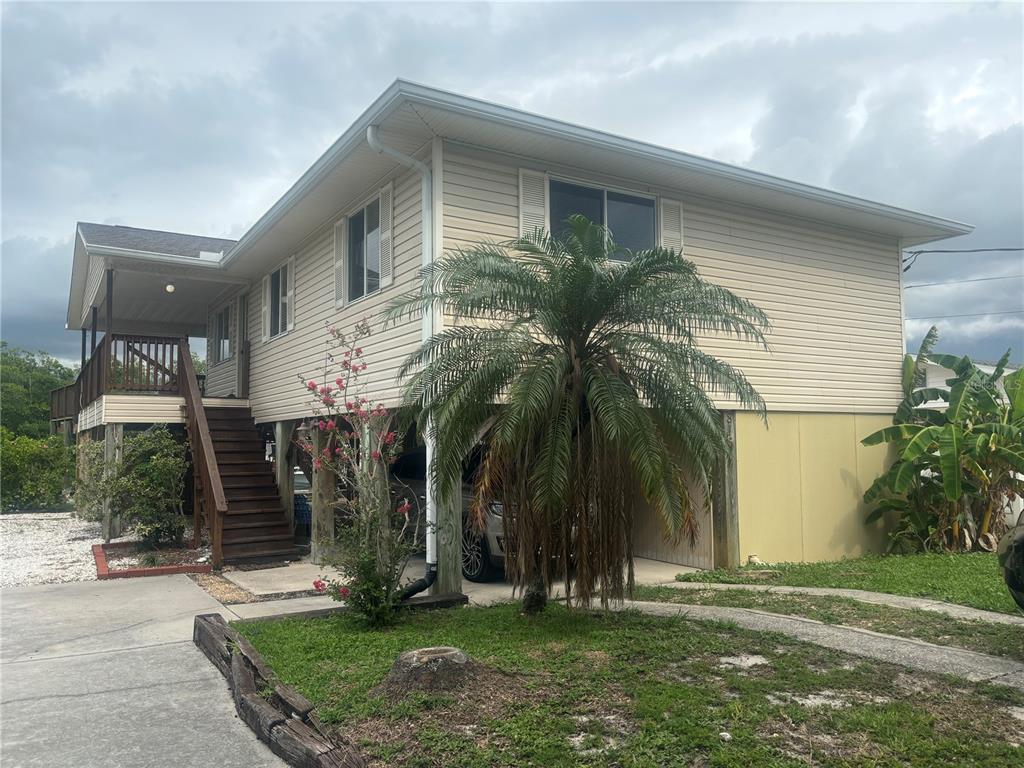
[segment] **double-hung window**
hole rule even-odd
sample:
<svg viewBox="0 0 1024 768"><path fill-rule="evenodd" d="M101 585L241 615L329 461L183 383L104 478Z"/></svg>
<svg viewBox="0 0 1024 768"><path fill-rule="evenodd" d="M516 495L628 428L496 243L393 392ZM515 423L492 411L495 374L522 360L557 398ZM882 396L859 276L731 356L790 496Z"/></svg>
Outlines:
<svg viewBox="0 0 1024 768"><path fill-rule="evenodd" d="M393 270L392 255L392 209L393 187L389 184L379 190L376 196L336 224L334 233L335 255L335 299L338 306L353 302L377 292L391 283Z"/></svg>
<svg viewBox="0 0 1024 768"><path fill-rule="evenodd" d="M615 243L622 250L615 258L626 258L625 250L635 251L653 248L657 242L656 233L655 200L649 197L643 197L597 187L593 187L552 179L549 184L549 217L553 236L557 238L565 235L568 230L567 218L580 213L595 223L607 226Z"/></svg>
<svg viewBox="0 0 1024 768"><path fill-rule="evenodd" d="M231 312L231 305L229 304L224 307L214 316L212 353L212 363L216 364L229 359L231 355L231 334L230 330Z"/></svg>
<svg viewBox="0 0 1024 768"><path fill-rule="evenodd" d="M264 277L262 291L263 297L263 341L268 340L286 333L294 327L295 265L295 260L293 256L285 263Z"/></svg>

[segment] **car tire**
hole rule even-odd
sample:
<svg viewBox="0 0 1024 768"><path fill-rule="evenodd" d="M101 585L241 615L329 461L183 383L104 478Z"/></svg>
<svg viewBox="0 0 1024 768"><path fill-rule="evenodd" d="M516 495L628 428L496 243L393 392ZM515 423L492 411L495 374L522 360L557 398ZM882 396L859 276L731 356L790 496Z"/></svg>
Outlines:
<svg viewBox="0 0 1024 768"><path fill-rule="evenodd" d="M462 575L466 580L477 583L491 581L494 577L494 570L486 537L475 532L471 525L465 524L463 528L462 549Z"/></svg>

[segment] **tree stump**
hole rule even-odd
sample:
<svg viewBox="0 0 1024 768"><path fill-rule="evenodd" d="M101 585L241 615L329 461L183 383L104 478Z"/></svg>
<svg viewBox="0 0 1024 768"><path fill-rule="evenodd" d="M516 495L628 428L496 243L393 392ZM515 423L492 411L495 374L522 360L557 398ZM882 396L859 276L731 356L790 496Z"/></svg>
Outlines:
<svg viewBox="0 0 1024 768"><path fill-rule="evenodd" d="M401 694L411 691L437 692L457 689L474 677L477 670L477 664L462 650L452 647L431 647L404 652L396 660L380 688L383 692Z"/></svg>

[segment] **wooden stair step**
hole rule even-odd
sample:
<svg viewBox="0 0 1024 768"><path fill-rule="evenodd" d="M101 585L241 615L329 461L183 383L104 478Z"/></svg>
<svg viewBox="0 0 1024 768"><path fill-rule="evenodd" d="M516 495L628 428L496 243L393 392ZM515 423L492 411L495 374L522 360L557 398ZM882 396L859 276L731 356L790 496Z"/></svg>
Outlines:
<svg viewBox="0 0 1024 768"><path fill-rule="evenodd" d="M290 533L290 526L283 513L273 515L267 515L268 519L249 520L249 516L225 516L223 526L224 530L241 530L267 528L276 528L283 527L286 529L285 533Z"/></svg>
<svg viewBox="0 0 1024 768"><path fill-rule="evenodd" d="M276 490L276 484L273 476L268 473L265 472L254 475L222 475L222 485L226 491L228 488L237 489L260 489L269 487Z"/></svg>
<svg viewBox="0 0 1024 768"><path fill-rule="evenodd" d="M252 500L229 500L227 515L247 515L272 513L283 514L284 510L281 504L279 497L273 498L264 498Z"/></svg>
<svg viewBox="0 0 1024 768"><path fill-rule="evenodd" d="M246 526L253 527L269 525L277 525L282 521L286 520L283 509L275 511L254 511L242 513L228 513L224 518L224 525L225 529L232 527L241 527Z"/></svg>
<svg viewBox="0 0 1024 768"><path fill-rule="evenodd" d="M232 529L223 531L223 542L225 546L232 545L274 542L293 543L293 535L287 525L273 527L269 526L262 529Z"/></svg>
<svg viewBox="0 0 1024 768"><path fill-rule="evenodd" d="M288 542L273 543L269 542L257 542L248 544L223 544L223 551L225 562L236 562L240 560L279 557L298 557L298 551L294 543Z"/></svg>

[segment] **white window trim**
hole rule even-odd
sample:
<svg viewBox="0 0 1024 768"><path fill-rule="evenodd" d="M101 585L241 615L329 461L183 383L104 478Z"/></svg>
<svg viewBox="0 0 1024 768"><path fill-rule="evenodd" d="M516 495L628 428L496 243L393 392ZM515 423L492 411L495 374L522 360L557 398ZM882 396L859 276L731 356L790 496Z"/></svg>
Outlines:
<svg viewBox="0 0 1024 768"><path fill-rule="evenodd" d="M238 324L237 311L232 312L231 309L236 302L233 298L216 309L213 314L213 328L214 332L213 337L214 343L212 346L213 356L216 361L208 361L211 368L232 360L235 355L235 345L231 343L230 331L232 323ZM223 358L219 358L219 337L217 336L219 315L226 310L230 311L228 326L229 354Z"/></svg>
<svg viewBox="0 0 1024 768"><path fill-rule="evenodd" d="M262 300L263 312L263 343L278 339L288 335L294 328L294 301L295 289L294 282L296 256L291 256L270 270L263 278L263 296ZM288 279L288 289L284 297L283 306L285 313L287 327L285 331L280 331L276 334L272 334L270 326L271 319L270 304L271 280L272 275L282 270L286 270L286 275Z"/></svg>
<svg viewBox="0 0 1024 768"><path fill-rule="evenodd" d="M345 212L333 225L335 270L337 270L337 259L341 259L341 281L342 289L341 296L335 295L335 308L341 308L356 305L369 298L379 295L394 284L394 265L395 259L394 236L395 192L393 181L379 186L376 191L369 193ZM354 299L348 298L350 260L348 242L351 218L364 210L375 201L380 201L382 191L390 186L391 202L391 224L392 274L390 279L386 284L381 276L377 289L371 292L365 292L366 277L364 272L364 294ZM339 230L344 233L344 239L339 257L337 239ZM382 237L384 232L382 224L383 220L382 211L378 213Z"/></svg>
<svg viewBox="0 0 1024 768"><path fill-rule="evenodd" d="M611 192L649 200L653 202L654 208L654 241L655 247L660 247L662 226L661 217L661 201L664 197L654 193L637 191L630 188L607 184L583 178L559 174L548 174L547 211L547 216L550 222L550 211L551 203L550 182L554 181L597 189L602 192L602 215L604 222L604 226L607 226L608 216L608 208L607 193ZM612 259L621 263L626 263L616 259Z"/></svg>

